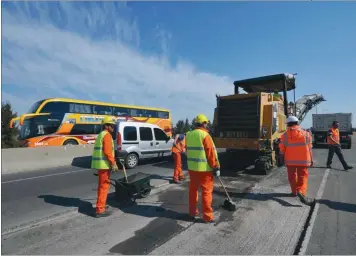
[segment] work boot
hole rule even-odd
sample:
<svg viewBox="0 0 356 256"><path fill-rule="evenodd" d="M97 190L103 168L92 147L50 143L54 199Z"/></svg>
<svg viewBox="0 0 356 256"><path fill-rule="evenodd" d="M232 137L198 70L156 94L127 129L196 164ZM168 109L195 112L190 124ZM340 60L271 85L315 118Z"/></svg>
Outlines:
<svg viewBox="0 0 356 256"><path fill-rule="evenodd" d="M315 199L309 198L299 192L298 191L297 195L302 203L309 206L313 205L315 201Z"/></svg>
<svg viewBox="0 0 356 256"><path fill-rule="evenodd" d="M298 195L295 193L289 193L289 196L292 197L296 197Z"/></svg>
<svg viewBox="0 0 356 256"><path fill-rule="evenodd" d="M345 171L350 170L348 169L353 169L353 166L347 166L345 169Z"/></svg>
<svg viewBox="0 0 356 256"><path fill-rule="evenodd" d="M106 211L101 213L96 213L96 217L95 215L96 218L107 217L112 215L112 212L110 211Z"/></svg>
<svg viewBox="0 0 356 256"><path fill-rule="evenodd" d="M173 179L172 182L172 183L176 184L180 184L182 183L178 180Z"/></svg>
<svg viewBox="0 0 356 256"><path fill-rule="evenodd" d="M328 170L329 169L332 169L331 165L327 165Z"/></svg>

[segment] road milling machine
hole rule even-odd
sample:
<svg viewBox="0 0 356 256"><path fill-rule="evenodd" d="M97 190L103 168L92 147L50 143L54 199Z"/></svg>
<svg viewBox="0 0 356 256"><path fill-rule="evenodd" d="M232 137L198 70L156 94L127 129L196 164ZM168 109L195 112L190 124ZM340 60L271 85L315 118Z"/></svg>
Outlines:
<svg viewBox="0 0 356 256"><path fill-rule="evenodd" d="M217 148L226 148L227 151L247 154L254 159L255 173L265 174L269 173L275 166L280 166L278 143L282 134L287 130L286 119L290 114L296 115L300 121L303 121L307 112L324 100L323 96L316 94L303 96L302 100L295 102L295 75L289 74L278 74L237 81L234 82L235 90L234 94L226 96L216 96L217 100L217 106L214 112L213 130L212 132L214 141ZM294 90L294 102L288 102L287 96L287 92ZM247 93L240 93L239 88L241 88Z"/></svg>

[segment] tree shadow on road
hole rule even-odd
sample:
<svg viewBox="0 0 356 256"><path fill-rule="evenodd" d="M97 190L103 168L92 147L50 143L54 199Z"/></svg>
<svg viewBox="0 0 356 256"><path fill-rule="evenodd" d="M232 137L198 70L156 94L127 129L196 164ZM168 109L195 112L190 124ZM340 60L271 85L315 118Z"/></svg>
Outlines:
<svg viewBox="0 0 356 256"><path fill-rule="evenodd" d="M60 206L65 207L74 207L78 208L78 212L85 215L90 216L94 216L95 210L96 209L92 207L92 203L87 201L85 201L79 198L64 197L60 196L50 195L41 195L37 197L43 199L44 199L45 202L51 204Z"/></svg>
<svg viewBox="0 0 356 256"><path fill-rule="evenodd" d="M277 202L283 206L288 207L302 207L302 205L295 205L288 202L280 198L281 197L292 197L290 194L286 193L263 193L265 194L257 193L247 193L233 192L229 192L230 197L234 198L245 199L253 200L258 201L267 201L272 200ZM221 191L215 191L214 189L214 194L217 194L221 196L225 195L225 192Z"/></svg>
<svg viewBox="0 0 356 256"><path fill-rule="evenodd" d="M323 199L321 199L317 201L318 203L323 204L327 206L332 209L342 211L354 213L356 213L356 205L354 204L339 202L337 202L329 200Z"/></svg>

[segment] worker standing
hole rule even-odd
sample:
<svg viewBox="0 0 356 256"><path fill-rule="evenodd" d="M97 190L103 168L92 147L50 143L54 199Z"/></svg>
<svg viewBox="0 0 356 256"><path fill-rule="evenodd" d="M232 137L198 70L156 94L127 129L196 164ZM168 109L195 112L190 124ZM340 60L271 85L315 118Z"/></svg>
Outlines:
<svg viewBox="0 0 356 256"><path fill-rule="evenodd" d="M174 168L173 181L174 183L178 183L183 180L184 180L184 175L182 169L182 153L186 152L186 147L185 134L177 134L175 137L172 149L172 154L174 162Z"/></svg>
<svg viewBox="0 0 356 256"><path fill-rule="evenodd" d="M198 190L201 186L202 192L202 199L203 219L205 223L213 222L214 220L212 205L212 196L214 185L213 176L220 176L220 166L216 149L213 141L207 129L208 120L205 115L199 114L195 119L195 124L196 126L194 130L187 133L186 138L187 160L190 179L189 190L189 215L194 218L198 216L199 212L197 208L198 196Z"/></svg>
<svg viewBox="0 0 356 256"><path fill-rule="evenodd" d="M348 165L345 160L341 150L339 129L339 124L337 121L333 121L331 130L329 128L328 134L327 141L329 148L327 162L327 168L331 168L332 160L335 152L337 155L345 170L345 171L349 169L353 169L353 167Z"/></svg>
<svg viewBox="0 0 356 256"><path fill-rule="evenodd" d="M118 172L118 167L116 163L114 151L114 144L112 134L115 128L115 119L111 117L104 117L102 121L103 129L100 133L96 139L92 156L91 168L99 170L98 171L99 180L98 185L97 192L96 213L96 217L105 217L111 215L111 212L108 212L106 208L106 203L107 197L110 187L110 171Z"/></svg>
<svg viewBox="0 0 356 256"><path fill-rule="evenodd" d="M309 132L306 131L299 126L299 121L297 117L293 116L289 116L287 120L287 124L288 128L286 132L282 135L281 139L281 143L279 145L282 162L284 162L287 167L288 173L288 178L293 196L298 196L302 203L309 205L313 205L314 199L306 197L307 192L308 180L308 167L313 166L312 149L312 138Z"/></svg>

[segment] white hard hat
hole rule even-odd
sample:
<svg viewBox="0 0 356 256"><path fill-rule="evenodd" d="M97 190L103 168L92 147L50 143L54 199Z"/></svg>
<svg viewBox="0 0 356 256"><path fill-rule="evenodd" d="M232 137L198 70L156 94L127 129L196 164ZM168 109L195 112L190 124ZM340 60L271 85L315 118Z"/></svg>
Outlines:
<svg viewBox="0 0 356 256"><path fill-rule="evenodd" d="M289 116L287 120L287 124L290 123L295 122L299 122L298 118L294 116Z"/></svg>

